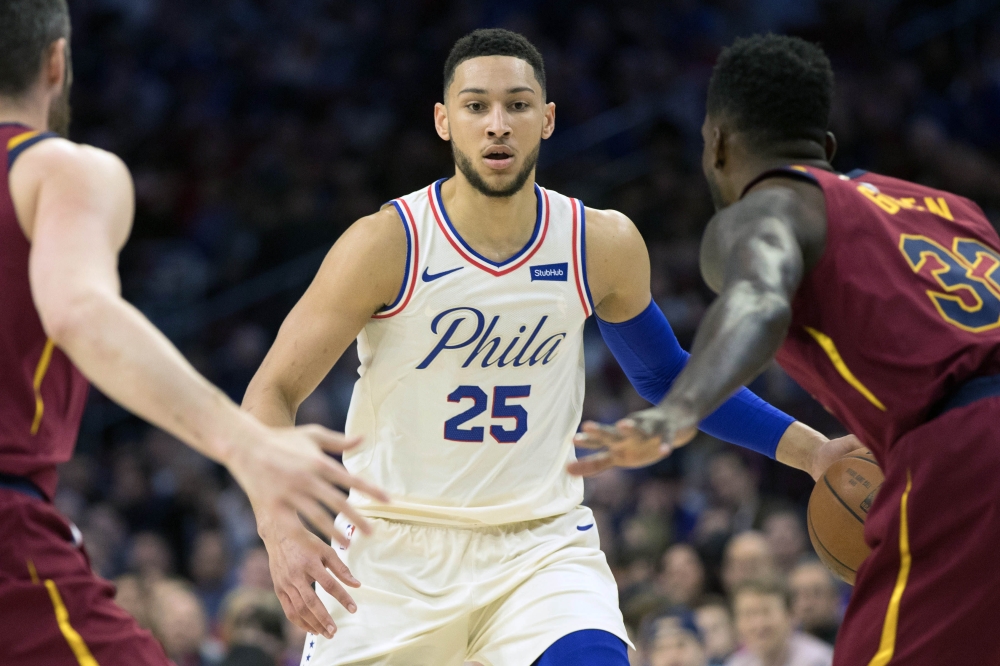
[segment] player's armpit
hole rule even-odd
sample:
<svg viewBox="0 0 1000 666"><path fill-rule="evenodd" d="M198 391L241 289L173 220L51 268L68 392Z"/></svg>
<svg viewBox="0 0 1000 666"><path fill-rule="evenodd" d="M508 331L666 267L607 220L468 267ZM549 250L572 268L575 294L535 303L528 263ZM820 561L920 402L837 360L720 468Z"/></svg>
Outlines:
<svg viewBox="0 0 1000 666"><path fill-rule="evenodd" d="M587 208L586 221L587 274L597 316L607 322L618 323L630 320L642 313L648 306L651 298L650 287L650 262L647 249L640 233L631 220L622 213L611 210L596 210Z"/></svg>
<svg viewBox="0 0 1000 666"><path fill-rule="evenodd" d="M295 413L303 400L311 394L373 315L395 299L403 282L407 252L407 240L400 218L394 208L388 207L375 214L358 220L335 243L306 292L285 319L274 343L248 387L243 402L244 408L269 425L293 425Z"/></svg>

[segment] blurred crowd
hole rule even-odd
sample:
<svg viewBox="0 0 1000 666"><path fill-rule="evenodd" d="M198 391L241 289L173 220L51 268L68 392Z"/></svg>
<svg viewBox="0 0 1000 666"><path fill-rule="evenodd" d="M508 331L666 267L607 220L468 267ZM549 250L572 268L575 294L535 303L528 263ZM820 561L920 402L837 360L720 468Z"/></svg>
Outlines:
<svg viewBox="0 0 1000 666"><path fill-rule="evenodd" d="M735 36L766 31L793 33L824 44L838 75L832 126L840 141L837 169L863 168L938 186L976 199L995 222L1000 217L1000 16L989 2L870 0L627 0L604 2L509 0L504 2L279 0L73 0L75 73L73 138L122 155L134 173L138 206L134 235L121 260L125 295L165 329L198 368L239 401L284 316L304 289L320 255L353 220L452 171L450 150L433 132L431 111L441 96L442 63L453 41L476 27L497 26L521 31L536 43L546 59L550 99L557 103L557 133L543 148L538 178L542 185L630 215L647 239L653 264L653 294L686 347L711 297L699 278L696 246L713 209L699 168L704 91L714 58ZM598 517L602 543L619 583L622 608L638 649L635 663L651 666L826 664L848 591L816 563L804 527L804 507L813 483L806 475L704 436L647 471L606 473L587 483L587 501ZM58 505L82 530L95 569L118 583L119 601L157 635L178 665L297 664L304 635L282 619L249 504L225 471L118 409L94 391L75 458L62 469ZM643 406L594 330L587 329L587 417L608 422ZM299 420L342 428L358 361L350 349L299 413ZM750 386L763 397L832 437L841 427L776 367Z"/></svg>

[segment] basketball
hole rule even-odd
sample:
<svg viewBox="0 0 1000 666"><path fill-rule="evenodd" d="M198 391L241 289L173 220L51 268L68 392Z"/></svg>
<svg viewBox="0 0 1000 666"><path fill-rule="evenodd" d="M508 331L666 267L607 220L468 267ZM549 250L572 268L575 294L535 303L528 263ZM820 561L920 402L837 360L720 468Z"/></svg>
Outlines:
<svg viewBox="0 0 1000 666"><path fill-rule="evenodd" d="M849 584L854 585L857 569L871 551L864 540L864 522L876 495L884 480L884 476L870 451L866 449L857 449L832 464L815 486L808 501L807 524L810 540L821 561L835 574Z"/></svg>

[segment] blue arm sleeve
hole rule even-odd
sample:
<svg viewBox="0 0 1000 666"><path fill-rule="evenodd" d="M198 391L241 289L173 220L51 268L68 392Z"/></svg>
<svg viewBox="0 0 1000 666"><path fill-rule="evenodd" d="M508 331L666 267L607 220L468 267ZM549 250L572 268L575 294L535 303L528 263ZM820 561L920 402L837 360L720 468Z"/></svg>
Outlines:
<svg viewBox="0 0 1000 666"><path fill-rule="evenodd" d="M654 301L637 317L622 323L610 323L597 318L602 336L631 383L642 397L654 404L660 403L687 362L689 355L679 344L667 320ZM764 401L744 387L699 424L702 430L715 437L774 458L778 442L794 419Z"/></svg>

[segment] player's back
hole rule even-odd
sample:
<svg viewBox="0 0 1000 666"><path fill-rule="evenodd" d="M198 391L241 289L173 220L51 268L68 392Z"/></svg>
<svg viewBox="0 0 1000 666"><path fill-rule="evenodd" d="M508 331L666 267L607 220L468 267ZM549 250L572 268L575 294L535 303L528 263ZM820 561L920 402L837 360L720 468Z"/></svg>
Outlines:
<svg viewBox="0 0 1000 666"><path fill-rule="evenodd" d="M816 181L825 192L827 219L827 238L823 256L802 282L793 302L793 321L786 341L777 357L780 364L866 444L884 451L904 433L931 418L955 390L972 378L1000 373L1000 239L978 206L964 198L920 185L867 172L855 172L847 176L799 166L790 168Z"/></svg>
<svg viewBox="0 0 1000 666"><path fill-rule="evenodd" d="M0 166L3 176L0 192L0 474L28 477L50 498L54 493L56 484L56 465L69 459L72 455L86 399L88 382L46 335L32 299L28 273L30 244L18 222L8 183L10 168L23 151L53 134L35 132L20 124L0 124Z"/></svg>

